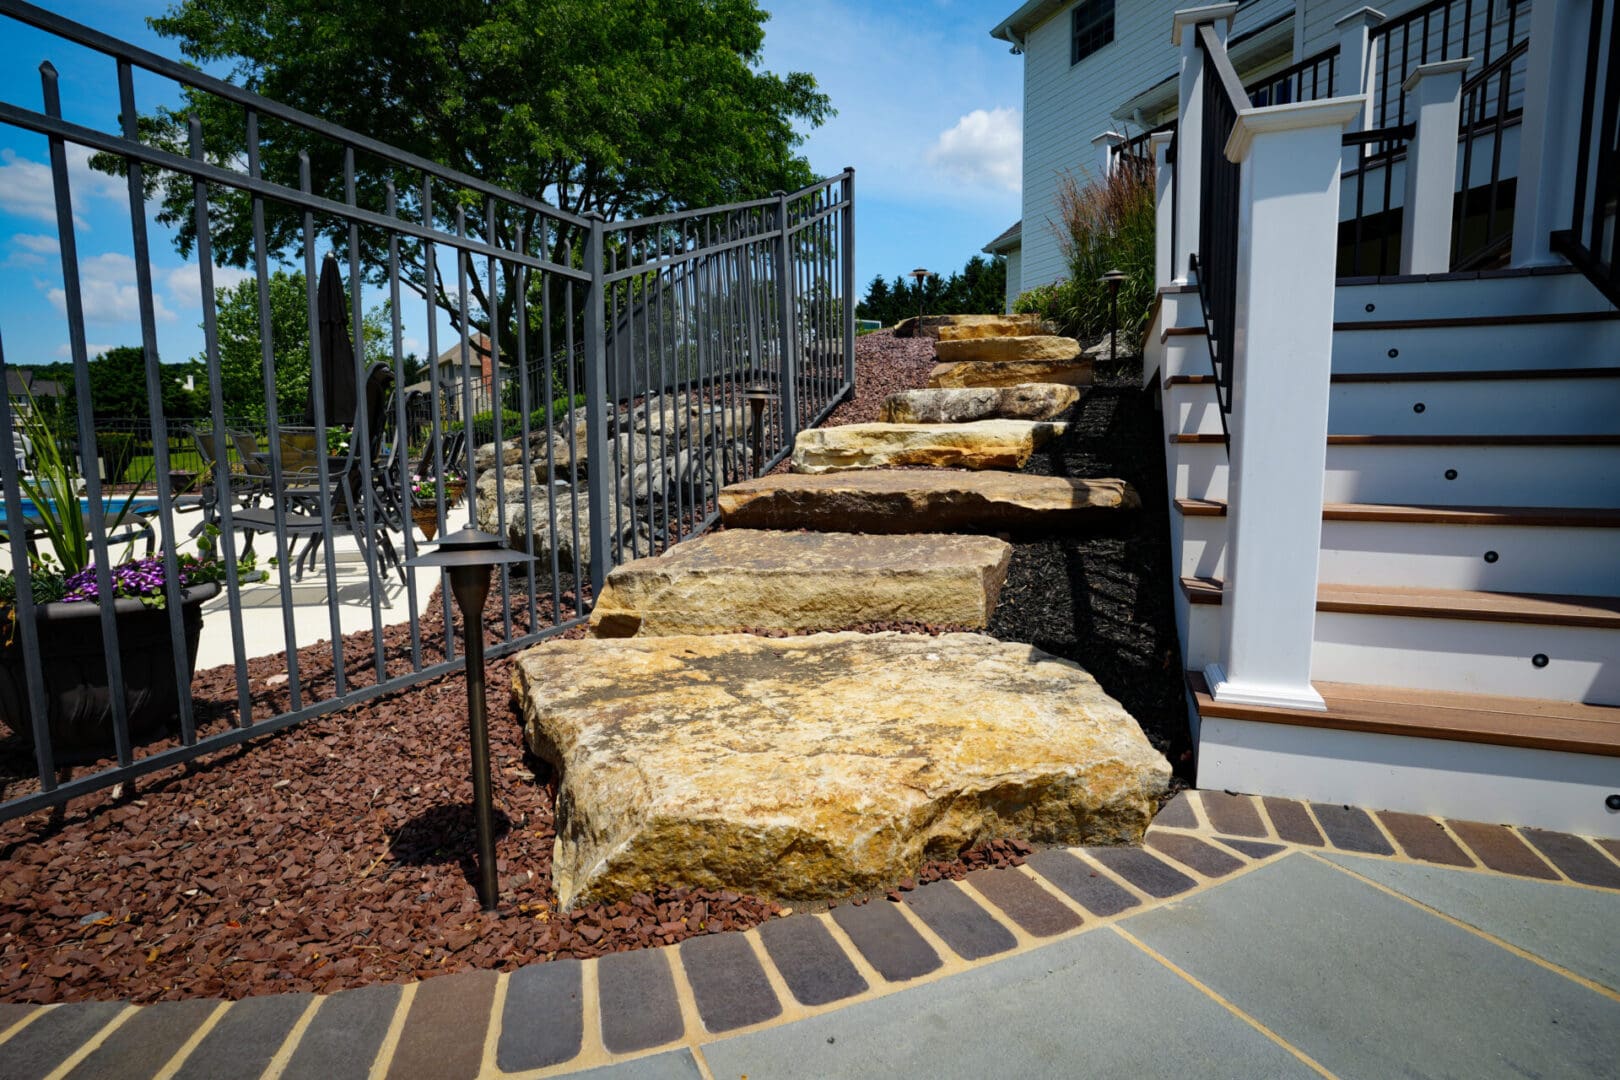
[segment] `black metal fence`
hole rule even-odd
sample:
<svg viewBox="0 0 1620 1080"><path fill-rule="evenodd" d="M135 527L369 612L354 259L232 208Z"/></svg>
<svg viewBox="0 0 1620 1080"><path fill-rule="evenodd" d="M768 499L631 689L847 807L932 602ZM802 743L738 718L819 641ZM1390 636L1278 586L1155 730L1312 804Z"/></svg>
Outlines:
<svg viewBox="0 0 1620 1080"><path fill-rule="evenodd" d="M1198 26L1205 76L1203 99L1200 172L1201 196L1198 244L1195 264L1223 431L1231 408L1237 306L1240 191L1241 167L1227 158L1224 150L1236 123L1238 111L1248 106L1248 99L1224 48L1210 23Z"/></svg>
<svg viewBox="0 0 1620 1080"><path fill-rule="evenodd" d="M1524 40L1529 30L1530 0L1436 0L1372 27L1369 36L1378 78L1375 93L1374 127L1383 128L1399 127L1411 121L1403 84L1420 65L1471 56L1478 68L1488 67ZM1521 108L1522 77L1513 83L1511 108Z"/></svg>
<svg viewBox="0 0 1620 1080"><path fill-rule="evenodd" d="M462 633L433 576L406 568L423 532L477 525L534 558L526 569L501 571L485 633L495 656L578 626L614 564L658 551L710 525L723 484L770 468L854 386L853 171L768 199L626 222L576 216L337 127L16 0L0 0L0 15L43 31L70 53L86 49L113 60L122 116L111 132L64 120L53 66L43 64L38 102L0 101L0 124L47 140L74 395L90 402L86 323L68 147L88 148L100 168L125 177L149 412L129 434L151 450L149 494L131 502L77 462L101 460L109 433L81 408L69 434L28 427L10 400L0 400L0 473L6 565L0 572L0 821L32 812L451 671ZM147 221L154 192L180 204L197 265L209 410L203 421L165 416ZM215 252L249 267L257 301L264 420L248 430L225 415ZM273 325L272 277L282 268L304 272L310 413L294 426L277 396L289 362ZM404 360L407 306L425 329L427 357L450 345L461 370L413 394ZM135 76L177 87L195 107L177 131L140 123ZM341 258L344 296L335 309L317 293L317 255L326 249ZM143 535L155 546L152 560L131 559L122 541ZM362 319L386 299L382 334ZM199 671L199 651L222 662ZM767 404L758 423L749 398Z"/></svg>

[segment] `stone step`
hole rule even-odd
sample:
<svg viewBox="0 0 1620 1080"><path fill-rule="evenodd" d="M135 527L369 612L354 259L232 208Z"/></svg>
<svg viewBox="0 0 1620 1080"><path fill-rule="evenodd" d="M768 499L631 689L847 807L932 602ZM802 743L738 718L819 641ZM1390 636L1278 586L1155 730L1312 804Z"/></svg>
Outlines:
<svg viewBox="0 0 1620 1080"><path fill-rule="evenodd" d="M943 388L904 391L888 396L882 407L880 421L888 423L960 423L987 419L1072 420L1082 395L1080 388L1062 384L1048 383L1001 387Z"/></svg>
<svg viewBox="0 0 1620 1080"><path fill-rule="evenodd" d="M895 325L894 330L895 336L904 338L918 336L929 337L937 340L945 327L962 327L976 325L1011 323L1021 327L1021 334L1038 334L1043 330L1040 316L1033 314L1000 315L978 314L961 315L929 315L905 319Z"/></svg>
<svg viewBox="0 0 1620 1080"><path fill-rule="evenodd" d="M1078 361L1083 353L1078 341L1072 338L1044 335L970 338L958 340L940 340L936 346L936 359L941 363L976 362L1050 361Z"/></svg>
<svg viewBox="0 0 1620 1080"><path fill-rule="evenodd" d="M1081 388L1091 386L1093 378L1093 362L1091 358L1082 357L1074 360L1047 360L965 361L936 364L930 371L928 383L930 388L1006 387L1033 384L1062 384Z"/></svg>
<svg viewBox="0 0 1620 1080"><path fill-rule="evenodd" d="M1140 508L1140 498L1131 486L1118 479L1079 479L1006 473L915 470L866 470L818 475L785 474L751 479L724 488L718 498L723 521L728 528L795 529L872 533L1060 531L1112 512Z"/></svg>
<svg viewBox="0 0 1620 1080"><path fill-rule="evenodd" d="M1039 446L1067 431L1067 423L1011 420L985 420L962 424L895 424L871 423L805 430L798 434L792 456L793 470L813 474L843 470L904 466L919 466L976 469L1020 469Z"/></svg>
<svg viewBox="0 0 1620 1080"><path fill-rule="evenodd" d="M977 628L986 627L1005 579L1012 546L989 536L853 535L844 533L725 530L681 543L660 556L635 560L613 569L591 616L591 629L598 638L728 633L749 630L835 630L871 622L907 622Z"/></svg>
<svg viewBox="0 0 1620 1080"><path fill-rule="evenodd" d="M528 746L561 773L552 874L561 906L675 886L727 889L782 901L837 896L888 885L923 865L999 836L1053 844L1138 842L1170 780L1170 768L1126 711L1080 667L1032 648L975 634L838 633L779 639L741 635L552 640L520 654L512 665Z"/></svg>
<svg viewBox="0 0 1620 1080"><path fill-rule="evenodd" d="M1020 337L1040 334L1042 329L1040 318L1035 315L1014 315L998 317L994 316L942 325L938 331L938 341L958 341L974 339L1000 337Z"/></svg>

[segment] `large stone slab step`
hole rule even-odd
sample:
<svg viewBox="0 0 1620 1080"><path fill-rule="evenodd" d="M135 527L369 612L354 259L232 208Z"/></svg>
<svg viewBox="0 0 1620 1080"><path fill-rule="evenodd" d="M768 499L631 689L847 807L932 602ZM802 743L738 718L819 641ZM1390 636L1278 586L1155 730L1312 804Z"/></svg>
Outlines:
<svg viewBox="0 0 1620 1080"><path fill-rule="evenodd" d="M1118 479L1079 479L1007 473L877 469L812 475L791 474L760 477L723 488L718 499L723 522L729 529L799 529L867 533L1056 531L1095 521L1100 516L1141 507L1133 487Z"/></svg>
<svg viewBox="0 0 1620 1080"><path fill-rule="evenodd" d="M1001 836L1055 844L1138 842L1170 778L1170 767L1123 708L1079 666L1032 648L976 634L927 635L838 633L779 639L747 635L652 637L547 642L516 657L513 677L530 749L561 771L552 876L562 907L671 886L721 888L786 900L841 896L887 885L936 859Z"/></svg>
<svg viewBox="0 0 1620 1080"><path fill-rule="evenodd" d="M984 314L961 314L957 315L929 315L904 319L894 326L895 336L904 338L920 336L938 339L944 328L996 324L1013 324L1022 336L1042 333L1042 322L1040 316L1033 314L1000 315Z"/></svg>
<svg viewBox="0 0 1620 1080"><path fill-rule="evenodd" d="M1040 336L1042 332L1041 319L1035 315L1014 315L981 317L968 321L954 321L939 327L936 338L940 341L957 341L983 338Z"/></svg>
<svg viewBox="0 0 1620 1080"><path fill-rule="evenodd" d="M872 622L907 622L977 628L987 626L1006 575L1013 547L989 536L855 535L838 533L728 530L691 539L656 557L635 560L613 569L589 622L595 636L615 638L642 635L716 634L750 630L834 630Z"/></svg>
<svg viewBox="0 0 1620 1080"><path fill-rule="evenodd" d="M844 470L904 466L919 466L976 469L1020 469L1038 447L1067 430L1066 423L1010 420L986 420L962 424L894 424L872 423L804 430L797 435L792 460L794 471L812 474Z"/></svg>
<svg viewBox="0 0 1620 1080"><path fill-rule="evenodd" d="M936 364L930 371L928 383L930 388L1007 387L1031 384L1061 384L1086 388L1093 382L1093 360L1088 357L1067 360L965 361Z"/></svg>
<svg viewBox="0 0 1620 1080"><path fill-rule="evenodd" d="M881 407L880 420L886 423L961 423L986 419L1069 420L1073 418L1082 395L1082 389L1064 384L1031 384L1007 387L941 388L904 391L890 395Z"/></svg>
<svg viewBox="0 0 1620 1080"><path fill-rule="evenodd" d="M936 358L941 363L972 362L1003 362L1039 360L1074 361L1082 356L1081 344L1073 338L1046 335L983 337L952 340L941 339L936 346Z"/></svg>

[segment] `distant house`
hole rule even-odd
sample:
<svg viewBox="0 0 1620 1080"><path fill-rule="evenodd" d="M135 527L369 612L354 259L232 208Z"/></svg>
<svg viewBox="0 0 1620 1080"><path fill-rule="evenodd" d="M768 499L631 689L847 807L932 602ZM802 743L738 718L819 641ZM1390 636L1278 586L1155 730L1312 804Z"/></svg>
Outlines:
<svg viewBox="0 0 1620 1080"><path fill-rule="evenodd" d="M474 413L492 410L492 354L489 336L481 333L469 335L467 343L467 364L463 365L463 345L459 339L437 357L434 365L435 381L444 395L443 406L451 418L459 418L465 405L464 378L472 397L472 409Z"/></svg>
<svg viewBox="0 0 1620 1080"><path fill-rule="evenodd" d="M1174 118L1178 109L1178 50L1169 44L1173 12L1197 5L1188 0L1028 0L991 29L991 36L1008 42L1023 59L1022 218L1019 227L996 238L983 249L1008 257L1008 295L1067 277L1057 232L1059 184L1066 173L1083 182L1100 174L1109 147L1142 134ZM1299 62L1336 49L1342 20L1367 6L1358 0L1242 0L1231 25L1228 53L1242 83L1253 86ZM1421 6L1418 0L1389 0L1374 6L1389 21ZM1493 20L1503 26L1525 2L1496 0ZM1256 94L1257 103L1279 104L1291 98ZM1318 90L1309 97L1331 96Z"/></svg>
<svg viewBox="0 0 1620 1080"><path fill-rule="evenodd" d="M58 398L64 396L61 386L56 380L40 379L35 377L33 372L26 368L11 367L6 370L6 393L13 403L14 408L21 407L26 408L29 399Z"/></svg>

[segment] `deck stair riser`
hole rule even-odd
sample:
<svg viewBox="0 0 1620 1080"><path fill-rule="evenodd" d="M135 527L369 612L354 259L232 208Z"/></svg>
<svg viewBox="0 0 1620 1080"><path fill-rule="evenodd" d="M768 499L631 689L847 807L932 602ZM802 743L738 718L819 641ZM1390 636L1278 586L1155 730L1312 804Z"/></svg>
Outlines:
<svg viewBox="0 0 1620 1080"><path fill-rule="evenodd" d="M1577 702L1620 707L1620 631L1620 626L1575 626L1483 619L1421 617L1405 613L1369 613L1318 609L1311 678L1315 680ZM1217 659L1221 630L1220 605L1193 602L1188 610L1188 667L1199 669ZM1537 667L1534 657L1546 656L1546 665Z"/></svg>
<svg viewBox="0 0 1620 1080"><path fill-rule="evenodd" d="M1484 431L1506 434L1620 434L1620 367L1588 369L1591 375L1549 378L1520 372L1523 377L1472 380L1392 378L1387 381L1363 381L1367 375L1334 382L1330 390L1329 431L1334 434L1369 434L1462 435ZM1218 434L1222 430L1212 382L1174 381L1164 388L1166 408L1172 411L1175 432L1185 434Z"/></svg>
<svg viewBox="0 0 1620 1080"><path fill-rule="evenodd" d="M1335 322L1400 320L1570 313L1613 310L1599 292L1579 273L1565 272L1555 274L1488 276L1469 279L1371 284L1341 283L1335 294L1334 315ZM1196 307L1197 295L1185 297Z"/></svg>
<svg viewBox="0 0 1620 1080"><path fill-rule="evenodd" d="M1322 528L1319 580L1335 583L1601 596L1620 595L1620 528L1583 528L1405 522L1324 520ZM1225 575L1226 518L1216 516L1190 516L1182 522L1180 576L1219 578Z"/></svg>
<svg viewBox="0 0 1620 1080"><path fill-rule="evenodd" d="M1611 366L1620 352L1620 319L1607 318L1598 320L1497 325L1397 325L1369 324L1369 328L1351 328L1351 323L1339 323L1333 338L1333 372L1381 371L1399 368L1410 370L1458 370L1509 369L1538 366L1554 367Z"/></svg>
<svg viewBox="0 0 1620 1080"><path fill-rule="evenodd" d="M1328 445L1324 502L1418 504L1447 506L1510 505L1556 507L1573 506L1620 507L1620 445ZM1217 442L1171 444L1175 498L1227 499L1227 451ZM1446 473L1455 470L1456 477L1448 480Z"/></svg>

